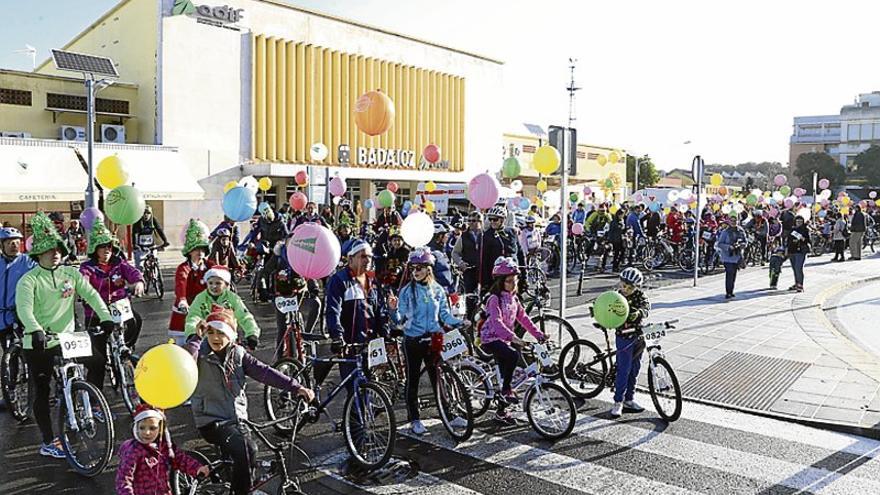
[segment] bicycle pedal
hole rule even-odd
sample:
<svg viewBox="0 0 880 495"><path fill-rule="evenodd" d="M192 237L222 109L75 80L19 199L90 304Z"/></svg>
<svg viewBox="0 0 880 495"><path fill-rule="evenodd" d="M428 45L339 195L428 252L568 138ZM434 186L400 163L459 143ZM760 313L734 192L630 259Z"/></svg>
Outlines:
<svg viewBox="0 0 880 495"><path fill-rule="evenodd" d="M333 421L333 429L335 433L338 433L343 431L343 426L341 421Z"/></svg>

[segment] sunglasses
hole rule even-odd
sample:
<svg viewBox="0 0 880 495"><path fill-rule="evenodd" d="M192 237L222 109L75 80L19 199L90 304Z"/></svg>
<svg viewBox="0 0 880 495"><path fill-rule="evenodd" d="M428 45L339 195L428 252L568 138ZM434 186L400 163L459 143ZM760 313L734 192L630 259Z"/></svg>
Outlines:
<svg viewBox="0 0 880 495"><path fill-rule="evenodd" d="M498 222L502 221L502 218L501 218L494 217L489 219L490 222Z"/></svg>
<svg viewBox="0 0 880 495"><path fill-rule="evenodd" d="M419 272L417 271L427 270L427 265L415 265L411 267L412 272Z"/></svg>

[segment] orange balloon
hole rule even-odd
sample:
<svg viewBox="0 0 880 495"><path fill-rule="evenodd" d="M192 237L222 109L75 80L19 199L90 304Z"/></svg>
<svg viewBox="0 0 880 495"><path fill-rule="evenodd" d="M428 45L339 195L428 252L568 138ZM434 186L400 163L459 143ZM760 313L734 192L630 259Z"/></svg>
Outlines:
<svg viewBox="0 0 880 495"><path fill-rule="evenodd" d="M722 185L719 189L719 193L720 195L725 196L728 194L728 190L727 187L723 186Z"/></svg>
<svg viewBox="0 0 880 495"><path fill-rule="evenodd" d="M386 95L379 90L369 91L358 98L355 103L354 110L355 123L360 130L366 134L372 136L376 136L384 133L393 125L395 113L395 107L393 101Z"/></svg>

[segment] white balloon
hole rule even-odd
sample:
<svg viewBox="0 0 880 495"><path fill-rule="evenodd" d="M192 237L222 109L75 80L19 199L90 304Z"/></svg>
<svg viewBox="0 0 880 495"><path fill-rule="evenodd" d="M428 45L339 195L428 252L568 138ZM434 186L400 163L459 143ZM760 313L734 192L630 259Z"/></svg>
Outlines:
<svg viewBox="0 0 880 495"><path fill-rule="evenodd" d="M672 190L668 193L667 198L668 202L673 202L677 200L679 198L679 194L680 194L678 190Z"/></svg>
<svg viewBox="0 0 880 495"><path fill-rule="evenodd" d="M805 221L809 221L811 217L811 212L809 208L802 208L797 211L797 216L802 217Z"/></svg>
<svg viewBox="0 0 880 495"><path fill-rule="evenodd" d="M510 187L514 192L519 192L523 189L523 185L522 181L517 179L511 182Z"/></svg>
<svg viewBox="0 0 880 495"><path fill-rule="evenodd" d="M323 161L328 156L329 152L328 148L322 143L313 143L310 148L310 155L312 160L319 161Z"/></svg>
<svg viewBox="0 0 880 495"><path fill-rule="evenodd" d="M687 189L684 189L680 191L678 195L680 199L684 200L688 200L692 195L691 191Z"/></svg>
<svg viewBox="0 0 880 495"><path fill-rule="evenodd" d="M259 189L259 184L256 178L249 175L239 180L239 186L245 187L247 189L251 190L256 193Z"/></svg>
<svg viewBox="0 0 880 495"><path fill-rule="evenodd" d="M740 203L736 203L733 208L736 213L742 213L743 210L744 212L744 206Z"/></svg>
<svg viewBox="0 0 880 495"><path fill-rule="evenodd" d="M722 213L727 214L729 214L731 210L731 208L730 204L724 204L721 208Z"/></svg>
<svg viewBox="0 0 880 495"><path fill-rule="evenodd" d="M819 197L822 199L829 199L831 195L832 194L830 190L826 189L825 189L820 192Z"/></svg>
<svg viewBox="0 0 880 495"><path fill-rule="evenodd" d="M401 226L400 232L403 239L407 244L413 247L421 247L426 245L432 240L434 233L434 225L430 216L423 212L419 212L411 213L405 218Z"/></svg>
<svg viewBox="0 0 880 495"><path fill-rule="evenodd" d="M682 213L684 213L688 211L689 207L685 204L680 204L678 207L678 211Z"/></svg>
<svg viewBox="0 0 880 495"><path fill-rule="evenodd" d="M780 202L784 200L784 196L780 191L776 191L772 193L772 198L776 200L778 202Z"/></svg>
<svg viewBox="0 0 880 495"><path fill-rule="evenodd" d="M338 205L341 201L342 198L338 196L336 196L332 198L332 201L334 205Z"/></svg>

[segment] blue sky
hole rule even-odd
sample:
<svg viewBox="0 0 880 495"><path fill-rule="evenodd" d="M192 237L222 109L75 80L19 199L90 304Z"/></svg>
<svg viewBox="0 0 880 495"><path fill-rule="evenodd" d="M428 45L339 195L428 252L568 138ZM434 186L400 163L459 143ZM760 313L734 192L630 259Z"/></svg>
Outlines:
<svg viewBox="0 0 880 495"><path fill-rule="evenodd" d="M751 0L732 2L629 0L602 1L448 0L290 0L294 4L504 60L505 130L523 132L521 123L566 124L567 114L568 57L579 59L578 78L577 125L581 142L618 147L652 155L661 168L689 167L693 154L701 153L710 164L768 160L786 163L793 116L835 114L858 94L879 89L875 32L863 21L880 17L880 2L869 0L774 2ZM114 4L116 0L40 1L0 0L4 16L0 39L0 67L29 70L30 59L11 52L29 43L39 49L38 63L46 58L49 48L61 46Z"/></svg>

